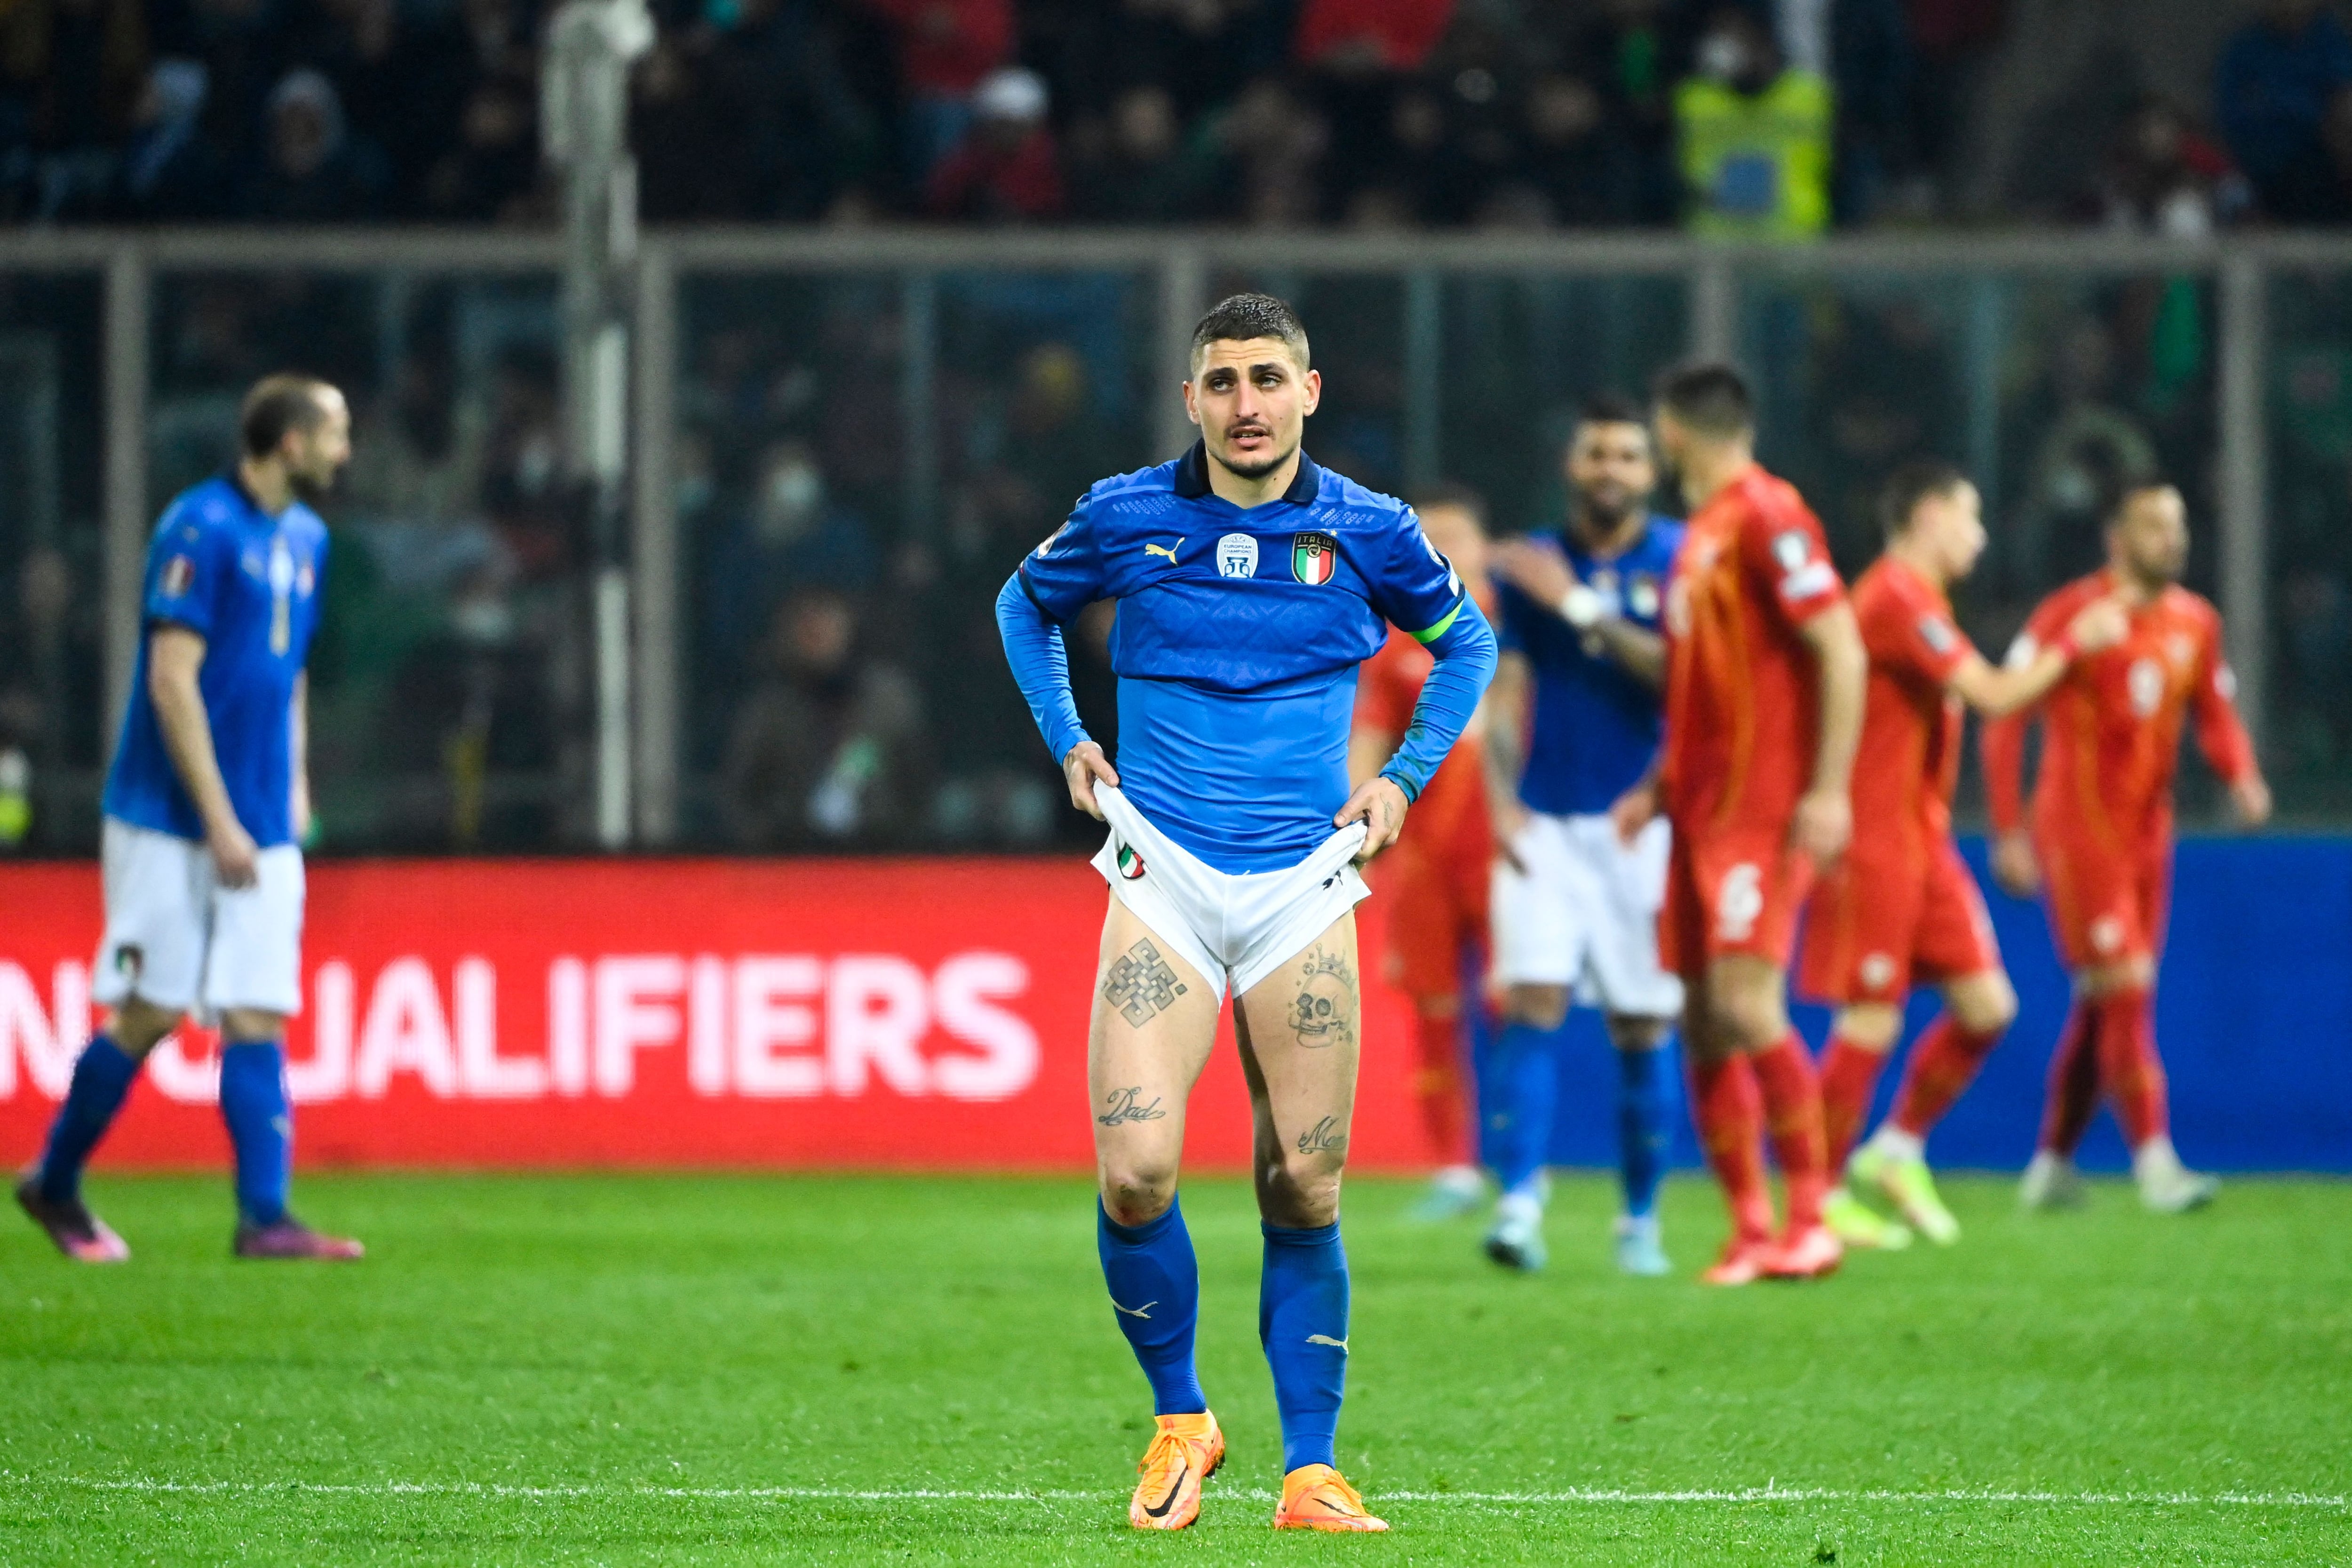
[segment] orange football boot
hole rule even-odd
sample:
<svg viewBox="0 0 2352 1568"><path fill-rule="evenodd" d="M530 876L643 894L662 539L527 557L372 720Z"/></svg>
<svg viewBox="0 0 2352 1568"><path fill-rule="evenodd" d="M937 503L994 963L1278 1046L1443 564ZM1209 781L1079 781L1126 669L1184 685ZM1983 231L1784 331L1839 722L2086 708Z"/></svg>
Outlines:
<svg viewBox="0 0 2352 1568"><path fill-rule="evenodd" d="M1129 1521L1133 1528L1175 1531L1190 1524L1198 1517L1202 1485L1223 1462L1226 1446L1212 1412L1194 1415L1165 1415L1156 1417L1157 1431L1138 1468L1141 1477L1130 1501Z"/></svg>
<svg viewBox="0 0 2352 1568"><path fill-rule="evenodd" d="M1700 1282L1710 1286L1729 1287L1745 1286L1767 1276L1769 1264L1775 1258L1777 1248L1769 1237L1735 1234L1726 1246L1717 1261L1699 1275Z"/></svg>
<svg viewBox="0 0 2352 1568"><path fill-rule="evenodd" d="M1359 1493L1330 1466L1312 1463L1285 1475L1282 1498L1272 1523L1275 1529L1305 1529L1339 1532L1386 1532L1389 1524L1368 1512Z"/></svg>

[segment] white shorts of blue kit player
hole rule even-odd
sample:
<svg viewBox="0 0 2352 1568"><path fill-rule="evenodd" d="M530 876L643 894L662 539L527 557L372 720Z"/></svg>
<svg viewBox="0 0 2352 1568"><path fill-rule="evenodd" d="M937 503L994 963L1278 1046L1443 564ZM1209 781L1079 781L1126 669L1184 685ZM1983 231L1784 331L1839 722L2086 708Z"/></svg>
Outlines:
<svg viewBox="0 0 2352 1568"><path fill-rule="evenodd" d="M236 890L219 887L212 859L204 844L109 818L102 826L101 856L106 925L93 975L92 994L102 1005L119 1005L132 996L163 1009L190 1012L209 1025L228 1008L261 1010L290 1016L300 1012L299 952L305 899L305 869L299 847L289 844L259 850L256 883Z"/></svg>
<svg viewBox="0 0 2352 1568"><path fill-rule="evenodd" d="M1092 864L1107 878L1114 896L1190 964L1222 997L1228 984L1234 995L1242 995L1296 956L1370 891L1352 862L1367 834L1360 823L1336 831L1300 863L1286 869L1241 875L1211 868L1152 826L1115 785L1097 784L1096 795L1112 831Z"/></svg>
<svg viewBox="0 0 2352 1568"><path fill-rule="evenodd" d="M1495 979L1503 985L1571 985L1577 1001L1621 1016L1675 1017L1684 1004L1681 980L1661 967L1656 923L1664 893L1671 842L1667 822L1654 819L1627 846L1606 814L1567 816L1533 813L1510 847L1524 872L1498 858L1490 888Z"/></svg>

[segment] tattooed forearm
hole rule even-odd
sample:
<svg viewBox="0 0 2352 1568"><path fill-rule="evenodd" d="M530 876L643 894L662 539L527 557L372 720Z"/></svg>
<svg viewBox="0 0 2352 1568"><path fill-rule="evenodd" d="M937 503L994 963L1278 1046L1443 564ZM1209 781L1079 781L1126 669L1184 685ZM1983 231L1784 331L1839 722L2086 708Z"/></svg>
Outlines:
<svg viewBox="0 0 2352 1568"><path fill-rule="evenodd" d="M1295 1145L1301 1154L1319 1152L1339 1153L1344 1151L1348 1142L1348 1136L1339 1130L1339 1119L1336 1116L1326 1116L1299 1136Z"/></svg>
<svg viewBox="0 0 2352 1568"><path fill-rule="evenodd" d="M1301 987L1293 1004L1289 1022L1300 1046L1310 1049L1356 1043L1357 985L1348 963L1337 954L1328 953L1318 943L1302 962Z"/></svg>
<svg viewBox="0 0 2352 1568"><path fill-rule="evenodd" d="M1140 1101L1140 1085L1112 1090L1106 1098L1106 1110L1095 1119L1101 1124L1108 1126L1160 1120L1165 1118L1166 1112L1160 1109L1160 1100L1157 1097L1148 1103Z"/></svg>
<svg viewBox="0 0 2352 1568"><path fill-rule="evenodd" d="M1101 991L1105 999L1131 1026L1139 1027L1186 993L1187 988L1150 939L1140 940L1108 966Z"/></svg>

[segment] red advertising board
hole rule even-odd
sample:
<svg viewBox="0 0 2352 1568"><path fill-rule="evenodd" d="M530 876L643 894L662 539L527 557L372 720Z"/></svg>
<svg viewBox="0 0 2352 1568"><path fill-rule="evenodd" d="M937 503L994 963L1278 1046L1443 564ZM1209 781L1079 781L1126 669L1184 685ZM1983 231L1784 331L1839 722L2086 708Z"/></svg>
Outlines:
<svg viewBox="0 0 2352 1568"><path fill-rule="evenodd" d="M288 1041L304 1166L706 1166L1088 1169L1084 1042L1106 888L1080 859L868 859L330 862L311 868L304 945L305 1007ZM102 921L94 866L0 867L0 1161L35 1152L90 1024L89 967ZM193 1028L159 1048L100 1163L142 1168L222 1165L228 1152L214 1105L218 1062L211 1038ZM1356 1163L1395 1168L1429 1162L1411 1102L1410 1016L1372 962L1360 966L1367 984L1366 1047L1354 1144ZM1229 1025L1191 1105L1187 1152L1195 1167L1246 1168L1250 1121ZM1364 952L1376 954L1378 911L1364 906Z"/></svg>

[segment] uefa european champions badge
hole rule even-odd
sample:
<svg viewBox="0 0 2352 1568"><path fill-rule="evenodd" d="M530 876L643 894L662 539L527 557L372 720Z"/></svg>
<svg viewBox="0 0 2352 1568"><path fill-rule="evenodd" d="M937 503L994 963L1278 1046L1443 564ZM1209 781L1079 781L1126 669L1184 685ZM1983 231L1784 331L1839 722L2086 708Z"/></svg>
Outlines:
<svg viewBox="0 0 2352 1568"><path fill-rule="evenodd" d="M1219 576L1228 578L1248 578L1255 575L1259 559L1259 544L1255 535L1234 532L1223 536L1217 542L1215 556Z"/></svg>
<svg viewBox="0 0 2352 1568"><path fill-rule="evenodd" d="M1294 535L1292 563L1293 574L1299 582L1312 585L1327 584L1335 573L1339 541L1330 534L1318 531L1307 531Z"/></svg>

